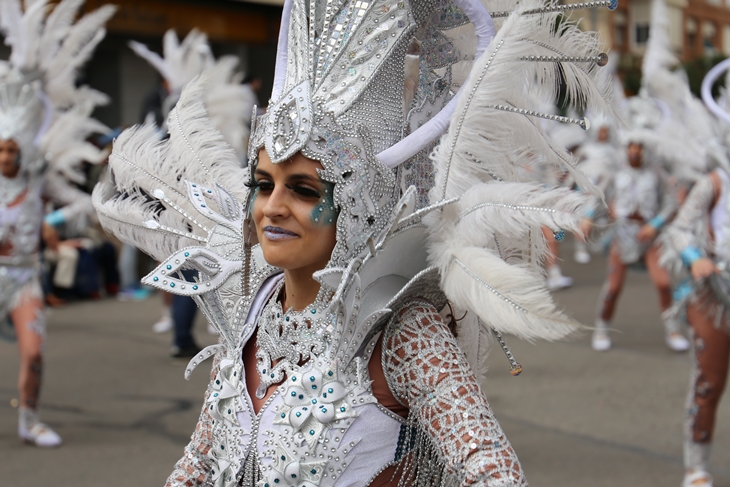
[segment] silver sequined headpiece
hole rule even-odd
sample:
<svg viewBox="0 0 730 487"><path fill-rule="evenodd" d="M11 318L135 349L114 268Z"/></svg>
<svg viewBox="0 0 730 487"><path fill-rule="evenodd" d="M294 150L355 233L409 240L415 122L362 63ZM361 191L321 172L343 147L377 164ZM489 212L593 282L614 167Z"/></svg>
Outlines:
<svg viewBox="0 0 730 487"><path fill-rule="evenodd" d="M283 162L298 152L323 163L322 178L335 184L334 201L339 210L337 242L330 265L342 265L364 249L369 238L382 232L391 220L394 206L404 187L401 180L416 184L424 196L432 183L433 172L427 154L447 126L464 69L487 44L494 31L491 19L479 1L461 0L372 0L321 1L289 0L285 3L279 45L276 78L268 113L255 121L249 156L252 166L256 164L259 150L264 147L273 163ZM409 164L405 174L394 169L407 160Z"/></svg>

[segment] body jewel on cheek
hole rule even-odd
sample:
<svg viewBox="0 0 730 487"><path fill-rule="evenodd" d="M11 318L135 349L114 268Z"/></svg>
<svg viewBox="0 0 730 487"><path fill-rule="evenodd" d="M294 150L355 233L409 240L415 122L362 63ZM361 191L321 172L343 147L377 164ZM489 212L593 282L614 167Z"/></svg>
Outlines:
<svg viewBox="0 0 730 487"><path fill-rule="evenodd" d="M333 195L334 191L334 183L323 181L324 187L324 194L312 210L310 217L315 224L322 225L330 225L336 222L338 212L334 205L334 199Z"/></svg>

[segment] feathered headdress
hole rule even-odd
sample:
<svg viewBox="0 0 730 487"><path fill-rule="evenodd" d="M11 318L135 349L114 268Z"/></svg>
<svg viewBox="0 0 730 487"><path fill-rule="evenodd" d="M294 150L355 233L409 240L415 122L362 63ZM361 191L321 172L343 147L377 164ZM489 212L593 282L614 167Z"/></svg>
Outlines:
<svg viewBox="0 0 730 487"><path fill-rule="evenodd" d="M20 0L0 0L0 27L5 35L5 44L11 47L10 60L0 63L0 137L18 141L22 152L21 166L23 170L32 173L44 166L44 159L68 178L78 181L81 176L76 167L80 161L99 162L107 155L85 141L91 133L107 130L104 126L89 117L95 106L107 102L107 96L86 86L79 87L75 84L78 71L89 58L105 34L104 24L115 13L115 6L105 6L74 21L84 0L63 0L52 8L49 0L27 0L21 5Z"/></svg>
<svg viewBox="0 0 730 487"><path fill-rule="evenodd" d="M257 101L250 98L252 94L241 85L243 77L241 73L237 72L238 60L235 56L224 56L216 61L209 46L206 34L194 29L180 42L174 30L168 30L163 37L163 56L157 54L139 42L131 41L129 44L136 54L148 61L168 83L169 95L163 103L164 115L178 102L182 88L204 72L206 73L204 91L205 105L210 120L222 134L227 143L232 146L240 160L246 155L248 139L250 134L251 112Z"/></svg>
<svg viewBox="0 0 730 487"><path fill-rule="evenodd" d="M564 189L550 189L528 178L526 168L547 167L571 174L583 190L599 193L575 168L577 160L547 137L538 121L544 118L588 128L588 119L541 113L530 100L555 100L559 90L579 112L592 105L595 113L613 114L607 99L610 77L601 77L600 67L607 63L594 36L583 32L560 14L572 7L537 1L510 5L496 13L499 30L483 5L475 0L437 2L287 0L284 10L272 102L266 115L256 120L249 155L253 166L262 147L275 164L299 152L322 163L321 177L335 184L335 203L338 207L337 244L329 265L314 277L336 290L328 312L371 333L405 297L430 293L439 304L449 300L473 319L460 330L464 338L498 330L529 339L557 339L574 331L578 325L555 307L544 284L540 263L547 249L540 228L549 227L559 239L565 231L576 231L590 197ZM204 79L185 87L180 102L169 118L170 140L160 143L148 127L132 129L118 138L111 161L115 185L97 187L94 198L105 227L165 262L144 281L158 288L196 297L210 320L233 343L240 336L241 320L215 310L230 300L249 305L266 269L259 253L242 250L245 192L241 173L204 114ZM200 283L185 283L169 275L182 267L193 267L201 273ZM357 316L353 303L371 312ZM592 3L615 8L613 0Z"/></svg>

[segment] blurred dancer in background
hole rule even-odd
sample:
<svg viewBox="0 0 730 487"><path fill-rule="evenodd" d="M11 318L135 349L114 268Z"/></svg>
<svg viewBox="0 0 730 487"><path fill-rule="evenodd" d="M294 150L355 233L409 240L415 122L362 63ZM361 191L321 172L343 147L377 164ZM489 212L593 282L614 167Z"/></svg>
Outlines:
<svg viewBox="0 0 730 487"><path fill-rule="evenodd" d="M45 24L49 14L37 15L47 2L37 2L23 15L19 0L0 0L1 24L12 53L0 81L0 320L11 319L15 327L21 362L18 384L20 397L18 434L22 439L39 447L53 447L61 444L61 437L38 419L38 411L43 365L43 344L46 327L43 308L43 296L39 280L39 250L41 237L49 248L58 248L57 227L94 214L89 196L69 184L68 180L79 182L82 176L79 167L82 161L101 162L107 155L85 141L90 134L107 130L103 125L90 118L94 106L106 100L105 96L86 87L76 88L75 83L76 69L83 65L103 36L103 26L116 10L108 5L84 18L86 25L73 24L72 20ZM66 10L61 18L74 19L80 4L76 2L61 2L53 11ZM60 208L43 217L44 200L52 201ZM88 29L101 35L72 36L78 28Z"/></svg>

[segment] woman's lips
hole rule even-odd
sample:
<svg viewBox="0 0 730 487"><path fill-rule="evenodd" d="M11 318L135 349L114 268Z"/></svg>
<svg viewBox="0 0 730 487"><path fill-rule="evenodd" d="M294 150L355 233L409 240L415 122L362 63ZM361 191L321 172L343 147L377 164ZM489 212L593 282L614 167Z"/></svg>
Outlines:
<svg viewBox="0 0 730 487"><path fill-rule="evenodd" d="M282 240L298 238L299 236L295 233L284 229L279 227L267 226L263 229L264 236L269 240Z"/></svg>

